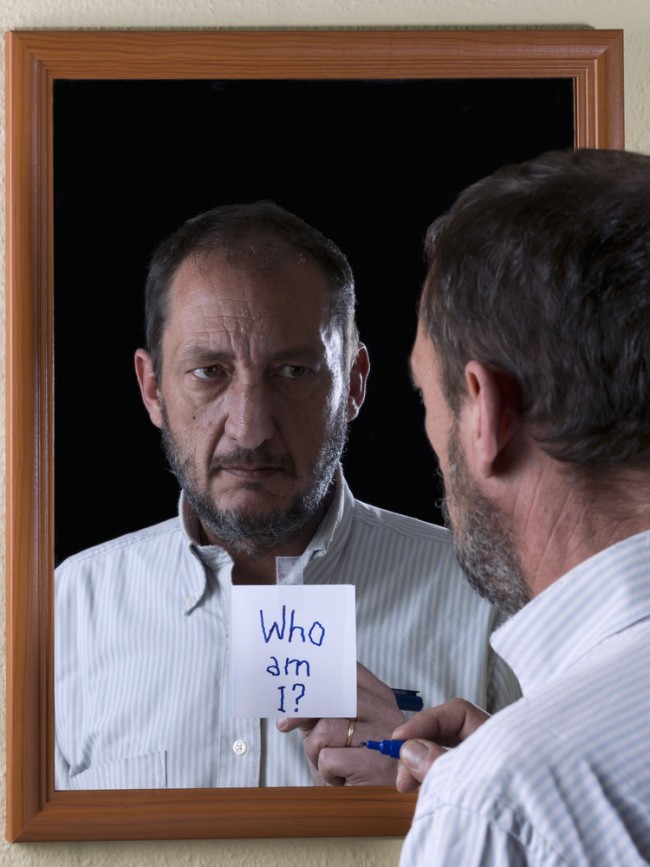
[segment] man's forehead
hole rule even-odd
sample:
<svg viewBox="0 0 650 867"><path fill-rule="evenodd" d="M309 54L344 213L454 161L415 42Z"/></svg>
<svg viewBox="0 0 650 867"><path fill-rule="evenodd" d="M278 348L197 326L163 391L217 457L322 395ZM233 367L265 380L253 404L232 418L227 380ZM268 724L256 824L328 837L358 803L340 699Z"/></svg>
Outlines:
<svg viewBox="0 0 650 867"><path fill-rule="evenodd" d="M178 270L173 284L162 342L164 354L173 346L175 353L206 356L217 351L233 351L236 347L260 356L284 352L288 347L309 346L312 352L342 353L340 330L332 320L327 299L327 288L319 270L305 267L300 263L287 261L287 269L251 270L231 267L225 257L213 258L208 266L204 260L187 259Z"/></svg>
<svg viewBox="0 0 650 867"><path fill-rule="evenodd" d="M290 256L264 261L255 259L233 262L226 251L214 251L207 254L195 254L188 257L180 264L171 282L170 291L170 301L180 294L192 290L208 290L217 294L228 291L229 287L253 286L262 291L268 289L269 295L288 294L309 287L309 295L316 296L323 307L327 304L329 291L327 277L317 265L299 256Z"/></svg>

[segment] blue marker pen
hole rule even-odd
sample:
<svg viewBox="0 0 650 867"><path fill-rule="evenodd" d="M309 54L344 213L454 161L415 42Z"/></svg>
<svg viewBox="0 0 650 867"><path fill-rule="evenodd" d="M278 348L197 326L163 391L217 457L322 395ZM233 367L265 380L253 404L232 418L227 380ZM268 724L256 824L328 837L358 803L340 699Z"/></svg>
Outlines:
<svg viewBox="0 0 650 867"><path fill-rule="evenodd" d="M395 740L385 739L380 741L370 741L364 742L366 747L370 749L376 750L383 754L399 760L400 749L405 740Z"/></svg>
<svg viewBox="0 0 650 867"><path fill-rule="evenodd" d="M394 688L392 690L395 696L398 708L402 710L413 711L417 712L423 709L423 701L418 692L420 691Z"/></svg>

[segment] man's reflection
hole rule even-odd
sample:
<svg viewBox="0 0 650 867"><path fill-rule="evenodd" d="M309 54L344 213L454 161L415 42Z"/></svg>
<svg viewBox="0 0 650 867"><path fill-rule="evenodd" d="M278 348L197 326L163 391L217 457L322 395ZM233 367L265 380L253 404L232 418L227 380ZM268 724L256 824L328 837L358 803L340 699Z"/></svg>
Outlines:
<svg viewBox="0 0 650 867"><path fill-rule="evenodd" d="M446 530L355 501L339 466L348 427L363 404L369 361L355 324L354 279L344 254L319 232L270 202L218 208L192 219L159 246L152 260L146 286L147 349L137 349L134 362L143 400L153 423L161 430L165 454L181 488L178 517L74 555L56 573L56 789L269 786L394 783L397 762L359 747L363 741L385 739L404 719L391 688L419 690L428 707L460 695L493 712L519 695L515 680L487 645L497 615L463 581ZM282 722L230 717L229 622L231 585L274 583L277 556L300 557L305 583L355 583L357 597L359 689L358 718Z"/></svg>

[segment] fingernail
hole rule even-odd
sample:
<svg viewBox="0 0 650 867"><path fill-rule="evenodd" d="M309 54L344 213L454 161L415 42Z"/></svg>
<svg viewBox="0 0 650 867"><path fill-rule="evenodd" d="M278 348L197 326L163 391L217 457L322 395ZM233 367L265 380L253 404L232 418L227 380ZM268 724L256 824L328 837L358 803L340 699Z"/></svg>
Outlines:
<svg viewBox="0 0 650 867"><path fill-rule="evenodd" d="M400 759L406 764L415 770L419 769L424 765L429 753L428 747L420 741L416 740L408 740L402 746L400 753Z"/></svg>
<svg viewBox="0 0 650 867"><path fill-rule="evenodd" d="M276 725L278 729L283 730L285 727L287 723L287 718L280 718L276 719Z"/></svg>

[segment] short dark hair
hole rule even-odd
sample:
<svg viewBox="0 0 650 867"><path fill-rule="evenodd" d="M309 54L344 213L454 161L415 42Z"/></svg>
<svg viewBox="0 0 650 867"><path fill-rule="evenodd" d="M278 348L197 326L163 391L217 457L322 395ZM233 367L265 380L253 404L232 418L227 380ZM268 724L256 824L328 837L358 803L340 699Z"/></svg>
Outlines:
<svg viewBox="0 0 650 867"><path fill-rule="evenodd" d="M169 306L170 288L180 265L191 256L208 256L224 253L232 266L253 269L272 267L286 257L314 264L326 276L330 289L330 313L332 321L342 331L346 364L351 364L358 347L359 338L355 320L355 294L353 272L346 257L334 242L296 216L271 201L259 201L252 203L219 206L189 219L159 245L152 256L145 286L145 317L146 343L156 378L160 381L162 369L162 339Z"/></svg>
<svg viewBox="0 0 650 867"><path fill-rule="evenodd" d="M420 319L440 358L445 396L453 412L457 413L464 395L463 373L466 363L474 358L508 373L517 381L521 394L521 415L542 447L553 457L580 467L624 464L645 467L650 463L650 157L627 152L586 150L551 152L529 162L504 168L462 192L449 213L433 223L427 236L428 271L420 306Z"/></svg>

